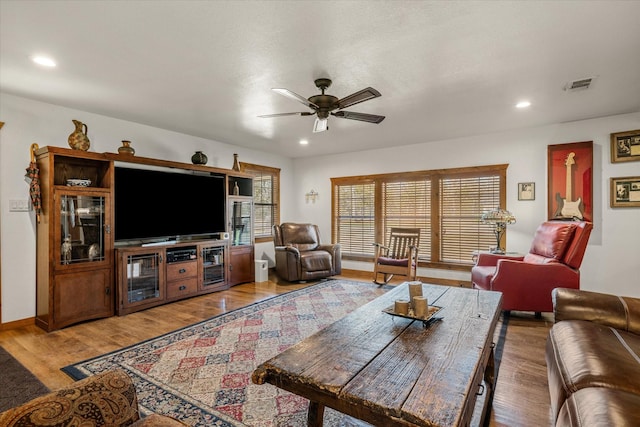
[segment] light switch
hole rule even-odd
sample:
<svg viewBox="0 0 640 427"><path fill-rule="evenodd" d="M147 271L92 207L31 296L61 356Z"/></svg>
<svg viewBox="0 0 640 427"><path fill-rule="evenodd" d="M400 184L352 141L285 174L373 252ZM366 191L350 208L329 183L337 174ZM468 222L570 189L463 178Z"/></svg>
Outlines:
<svg viewBox="0 0 640 427"><path fill-rule="evenodd" d="M30 209L29 200L25 199L23 200L10 200L9 203L9 208L10 212L28 212Z"/></svg>

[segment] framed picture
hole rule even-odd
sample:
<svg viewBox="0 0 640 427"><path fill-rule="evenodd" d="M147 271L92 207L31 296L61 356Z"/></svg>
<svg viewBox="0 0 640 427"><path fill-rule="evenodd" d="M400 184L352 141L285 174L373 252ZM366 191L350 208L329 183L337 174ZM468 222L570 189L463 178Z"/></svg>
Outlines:
<svg viewBox="0 0 640 427"><path fill-rule="evenodd" d="M610 194L611 206L612 208L621 207L640 207L640 176L628 177L610 178Z"/></svg>
<svg viewBox="0 0 640 427"><path fill-rule="evenodd" d="M518 183L518 200L535 200L535 182L524 182L522 183Z"/></svg>
<svg viewBox="0 0 640 427"><path fill-rule="evenodd" d="M580 220L593 221L593 188L592 181L593 159L593 141L552 145L548 145L548 219Z"/></svg>
<svg viewBox="0 0 640 427"><path fill-rule="evenodd" d="M611 133L611 163L633 161L640 161L640 130L629 131L616 133Z"/></svg>

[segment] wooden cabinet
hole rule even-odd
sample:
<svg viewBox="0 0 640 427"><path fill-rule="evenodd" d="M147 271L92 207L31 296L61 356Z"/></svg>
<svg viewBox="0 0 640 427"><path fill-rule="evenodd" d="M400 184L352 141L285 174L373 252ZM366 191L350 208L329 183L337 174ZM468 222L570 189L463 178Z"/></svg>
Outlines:
<svg viewBox="0 0 640 427"><path fill-rule="evenodd" d="M210 240L199 242L187 242L157 247L131 246L116 249L117 293L117 314L122 315L189 297L221 290L228 288L226 269L227 240Z"/></svg>
<svg viewBox="0 0 640 427"><path fill-rule="evenodd" d="M42 210L37 226L36 324L45 330L50 331L88 320L130 313L187 297L227 289L230 285L254 281L253 182L251 176L240 172L135 156L123 156L113 153L95 153L56 147L43 147L35 152L40 174ZM226 207L226 221L231 237L227 240L186 240L173 245L147 247L114 240L115 161L171 169L177 168L197 173L213 174L219 179L226 179L226 192L218 191L215 202ZM190 254L186 259L174 251L186 251Z"/></svg>
<svg viewBox="0 0 640 427"><path fill-rule="evenodd" d="M227 280L226 268L228 264L228 257L227 240L208 244L200 244L199 249L198 268L199 272L198 279L198 290L202 292L209 292L226 289L230 286Z"/></svg>
<svg viewBox="0 0 640 427"><path fill-rule="evenodd" d="M246 282L250 282L254 280L254 242L253 223L254 215L253 198L249 195L233 195L228 198L229 211L228 215L229 221L230 242L229 281L230 286ZM230 178L230 180L239 181L239 178ZM244 188L248 188L245 184Z"/></svg>
<svg viewBox="0 0 640 427"><path fill-rule="evenodd" d="M46 147L37 151L37 161L40 172L43 210L37 225L36 324L49 332L78 322L114 315L112 268L112 254L111 213L113 164L99 154L52 147Z"/></svg>
<svg viewBox="0 0 640 427"><path fill-rule="evenodd" d="M117 311L119 315L126 314L155 306L165 302L165 250L161 249L141 247L131 247L116 249L116 290Z"/></svg>
<svg viewBox="0 0 640 427"><path fill-rule="evenodd" d="M242 283L250 282L254 281L255 277L254 246L239 246L230 248L229 286L233 286Z"/></svg>

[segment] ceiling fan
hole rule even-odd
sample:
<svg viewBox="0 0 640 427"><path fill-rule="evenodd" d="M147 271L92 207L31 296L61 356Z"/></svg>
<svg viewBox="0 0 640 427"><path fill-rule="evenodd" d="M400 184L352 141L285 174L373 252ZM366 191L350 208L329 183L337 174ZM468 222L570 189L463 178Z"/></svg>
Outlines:
<svg viewBox="0 0 640 427"><path fill-rule="evenodd" d="M327 78L321 78L314 81L315 85L321 90L321 94L312 96L307 99L287 89L279 88L273 88L272 90L278 93L301 103L315 111L313 111L272 114L258 116L264 118L268 118L293 115L306 116L317 115L312 132L320 132L328 130L328 119L329 115L341 118L361 121L378 124L384 120L385 116L346 111L342 111L343 109L362 102L381 96L380 92L371 87L366 88L340 99L331 95L325 94L325 90L331 85L332 81Z"/></svg>

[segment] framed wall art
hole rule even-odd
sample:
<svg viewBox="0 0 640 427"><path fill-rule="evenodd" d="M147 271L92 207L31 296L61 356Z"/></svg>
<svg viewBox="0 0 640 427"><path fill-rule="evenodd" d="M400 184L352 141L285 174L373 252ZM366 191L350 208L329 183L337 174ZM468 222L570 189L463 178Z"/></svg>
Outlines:
<svg viewBox="0 0 640 427"><path fill-rule="evenodd" d="M628 177L610 178L610 199L612 208L623 207L640 207L640 176Z"/></svg>
<svg viewBox="0 0 640 427"><path fill-rule="evenodd" d="M593 188L592 181L593 159L593 141L552 145L548 145L548 218L552 219L593 221Z"/></svg>
<svg viewBox="0 0 640 427"><path fill-rule="evenodd" d="M535 182L524 182L522 183L518 183L518 200L535 200Z"/></svg>
<svg viewBox="0 0 640 427"><path fill-rule="evenodd" d="M632 131L621 132L615 133L611 133L611 162L614 163L632 161L640 161L640 130L634 130Z"/></svg>

